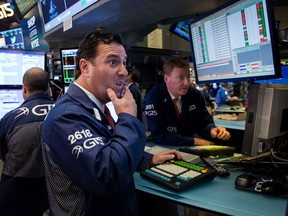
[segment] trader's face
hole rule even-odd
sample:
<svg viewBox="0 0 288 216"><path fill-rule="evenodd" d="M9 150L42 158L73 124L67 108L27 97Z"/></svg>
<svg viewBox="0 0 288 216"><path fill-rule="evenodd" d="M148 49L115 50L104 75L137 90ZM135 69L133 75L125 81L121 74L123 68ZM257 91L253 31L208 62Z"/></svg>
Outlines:
<svg viewBox="0 0 288 216"><path fill-rule="evenodd" d="M169 91L176 97L182 96L186 94L188 90L189 86L189 70L188 72L187 68L181 68L175 67L170 74L171 75L166 75L165 73L164 80L165 82Z"/></svg>
<svg viewBox="0 0 288 216"><path fill-rule="evenodd" d="M119 44L115 43L109 44L100 44L97 49L99 54L93 59L93 63L88 61L88 71L86 75L86 81L89 87L91 93L93 93L102 103L106 103L110 101L110 100L107 94L107 88L112 88L115 92L117 97L120 98L121 92L124 87L125 82L125 78L128 74L126 68L126 61L127 57L126 52L123 46Z"/></svg>

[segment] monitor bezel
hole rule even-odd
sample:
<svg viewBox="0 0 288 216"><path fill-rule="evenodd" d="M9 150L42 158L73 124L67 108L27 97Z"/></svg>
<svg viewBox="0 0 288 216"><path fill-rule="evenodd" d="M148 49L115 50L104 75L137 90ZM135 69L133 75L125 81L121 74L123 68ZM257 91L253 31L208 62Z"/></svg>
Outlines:
<svg viewBox="0 0 288 216"><path fill-rule="evenodd" d="M261 0L266 2L268 19L269 28L270 32L271 42L272 53L274 66L274 74L268 75L262 75L250 77L238 77L218 79L212 78L208 80L199 80L199 77L196 63L195 58L193 42L192 34L191 29L191 25L216 13L223 9L224 9L244 0L232 0L225 3L221 6L207 13L200 15L191 21L189 25L190 45L194 68L195 74L196 83L199 84L211 83L230 82L249 81L247 82L253 83L257 80L263 80L267 79L280 78L282 77L280 59L280 55L279 53L277 31L275 26L275 22L274 9L272 1L266 0Z"/></svg>

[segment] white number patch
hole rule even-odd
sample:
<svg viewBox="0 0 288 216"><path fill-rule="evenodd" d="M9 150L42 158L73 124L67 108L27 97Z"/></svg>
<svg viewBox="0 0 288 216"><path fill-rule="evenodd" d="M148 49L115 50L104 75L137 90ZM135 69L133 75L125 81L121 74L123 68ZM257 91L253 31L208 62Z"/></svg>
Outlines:
<svg viewBox="0 0 288 216"><path fill-rule="evenodd" d="M145 109L147 110L152 109L154 109L154 105L153 104L150 104L146 105Z"/></svg>
<svg viewBox="0 0 288 216"><path fill-rule="evenodd" d="M78 140L82 140L80 139L92 137L92 134L89 129L84 130L84 129L81 131L76 131L74 134L68 135L68 140L69 140L71 145L75 143Z"/></svg>

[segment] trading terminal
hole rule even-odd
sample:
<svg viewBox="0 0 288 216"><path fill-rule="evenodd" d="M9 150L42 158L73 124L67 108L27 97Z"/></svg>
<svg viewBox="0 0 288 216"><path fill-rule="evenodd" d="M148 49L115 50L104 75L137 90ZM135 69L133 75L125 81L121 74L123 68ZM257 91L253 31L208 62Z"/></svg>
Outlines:
<svg viewBox="0 0 288 216"><path fill-rule="evenodd" d="M86 33L95 30L120 34L126 46L129 64L135 66L141 72L141 93L143 100L150 87L163 80L162 66L164 59L170 56L180 56L187 60L191 68L191 81L196 81L196 88L204 92L204 86L208 85L208 98L215 125L226 127L232 136L228 142L200 148L195 146L178 148L185 156L186 162L171 161L134 174L134 178L136 190L159 200L163 200L179 205L179 215L287 215L288 181L288 66L287 40L288 36L287 2L280 0L271 1L267 0L218 0L212 3L185 0L178 10L179 1L159 1L148 3L126 0L118 3L102 0L50 2L44 0L36 1L16 1L5 1L1 7L5 13L1 19L7 21L0 24L0 119L8 112L19 106L23 101L21 90L22 76L27 69L35 66L43 68L49 72L51 83L50 97L57 100L67 91L69 84L75 82L76 58L79 43ZM238 97L237 103L217 106L215 102L217 96L216 91L223 82L228 83L227 94ZM155 145L151 139L146 121L147 144L145 151L155 154L166 147ZM117 117L110 103L109 107L117 122ZM182 170L171 171L176 166L180 166ZM0 160L0 172L4 163Z"/></svg>

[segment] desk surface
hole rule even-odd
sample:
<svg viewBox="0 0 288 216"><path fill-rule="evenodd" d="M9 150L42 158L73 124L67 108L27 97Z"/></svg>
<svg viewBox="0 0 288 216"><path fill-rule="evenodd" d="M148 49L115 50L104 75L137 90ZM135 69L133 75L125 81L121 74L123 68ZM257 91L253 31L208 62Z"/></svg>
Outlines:
<svg viewBox="0 0 288 216"><path fill-rule="evenodd" d="M223 113L244 113L246 112L245 108L234 109L234 110L230 108L225 108L217 107L215 110L216 113L220 113L218 112Z"/></svg>
<svg viewBox="0 0 288 216"><path fill-rule="evenodd" d="M175 192L171 190L146 180L147 179L142 178L138 172L134 174L136 189L161 197L165 198L177 203L184 204L189 206L224 214L242 216L256 216L254 215L262 216L266 215L269 216L273 215L282 216L286 215L287 200L282 198L265 195L263 194L239 190L234 187L234 181L237 176L243 172L236 171L231 173L229 177L217 177L213 180L209 182L205 182L193 187L193 188L179 192Z"/></svg>
<svg viewBox="0 0 288 216"><path fill-rule="evenodd" d="M211 101L215 101L216 97L211 97L209 98ZM245 101L245 99L238 98L237 102L238 101Z"/></svg>
<svg viewBox="0 0 288 216"><path fill-rule="evenodd" d="M241 121L224 120L220 119L214 119L214 122L216 126L221 126L227 128L241 130L245 130L245 125L246 121L245 120Z"/></svg>

